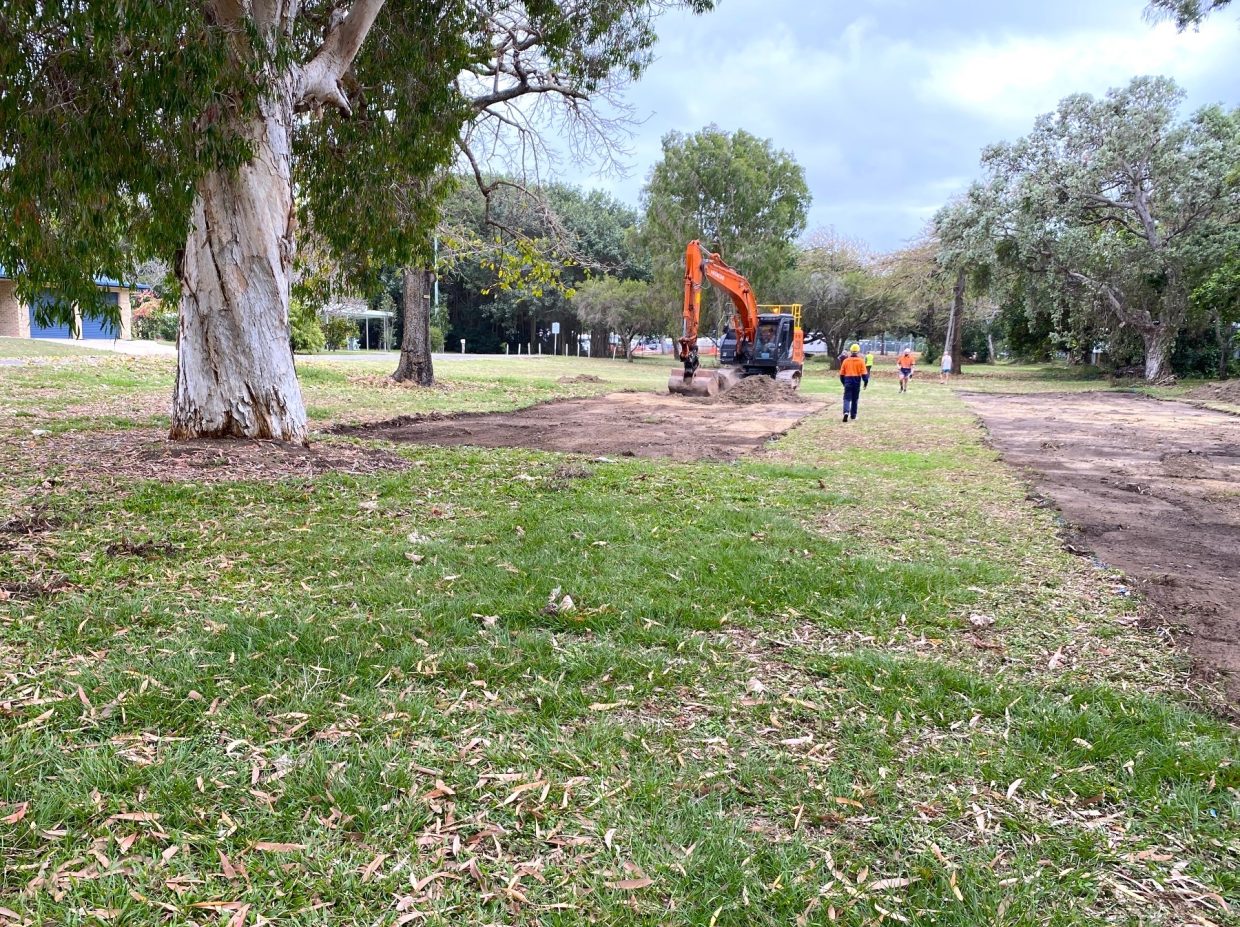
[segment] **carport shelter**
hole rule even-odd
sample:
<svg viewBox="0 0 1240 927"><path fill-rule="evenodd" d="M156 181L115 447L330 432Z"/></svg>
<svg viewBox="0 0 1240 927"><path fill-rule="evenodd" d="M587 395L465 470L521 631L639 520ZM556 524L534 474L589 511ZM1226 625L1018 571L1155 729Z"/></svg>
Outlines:
<svg viewBox="0 0 1240 927"><path fill-rule="evenodd" d="M36 310L39 306L56 301L56 295L45 291L29 303L23 303L17 298L15 281L4 269L0 267L0 337L28 338L128 340L132 337L131 293L150 289L146 285L127 285L109 278L96 278L95 284L106 291L104 299L119 308L119 326L104 318L83 318L81 312L75 307L73 324L41 325L36 318Z"/></svg>

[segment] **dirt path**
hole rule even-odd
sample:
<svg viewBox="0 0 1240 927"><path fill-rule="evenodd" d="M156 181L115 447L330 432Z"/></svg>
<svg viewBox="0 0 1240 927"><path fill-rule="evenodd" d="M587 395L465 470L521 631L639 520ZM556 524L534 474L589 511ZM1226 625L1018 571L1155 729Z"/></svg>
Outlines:
<svg viewBox="0 0 1240 927"><path fill-rule="evenodd" d="M472 445L488 447L518 447L595 455L657 457L684 460L730 460L758 450L766 441L791 429L804 417L822 408L824 403L783 401L740 406L725 402L708 402L650 393L617 393L598 397L550 403L507 413L462 414L447 416L410 416L366 425L341 427L337 433L426 445Z"/></svg>
<svg viewBox="0 0 1240 927"><path fill-rule="evenodd" d="M1240 703L1240 418L1175 402L1161 402L1133 395L1097 393L1018 395L962 393L962 397L982 419L1007 462L1029 469L1039 490L1054 501L1081 537L1072 544L1094 551L1103 561L1128 573L1157 607L1189 632L1187 643L1201 675L1219 681L1233 703Z"/></svg>

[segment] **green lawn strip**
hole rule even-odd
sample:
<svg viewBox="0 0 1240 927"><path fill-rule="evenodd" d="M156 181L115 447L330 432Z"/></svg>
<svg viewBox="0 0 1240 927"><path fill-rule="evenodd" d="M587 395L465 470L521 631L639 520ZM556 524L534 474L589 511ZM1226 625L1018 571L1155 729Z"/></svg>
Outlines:
<svg viewBox="0 0 1240 927"><path fill-rule="evenodd" d="M415 467L404 474L205 486L137 483L123 500L70 490L51 504L56 526L40 538L32 564L70 583L59 595L0 602L0 819L29 801L16 823L0 825L0 895L34 922L86 922L94 909L131 923L228 920L241 904L286 923L594 923L707 924L870 923L1097 923L1197 916L1227 922L1212 895L1235 900L1235 734L1166 695L1179 663L1126 621L1131 606L1110 575L1059 551L1052 520L999 463L958 401L947 391L897 395L875 383L854 426L821 415L796 430L765 459L691 466L629 459L610 463L516 450L402 448ZM1002 655L973 647L970 614L994 617L985 639L1002 643ZM1115 649L1095 660L1078 653L1081 641ZM806 386L830 397L837 387L825 378ZM1063 667L1046 666L1065 642Z"/></svg>
<svg viewBox="0 0 1240 927"><path fill-rule="evenodd" d="M96 356L89 345L78 346L55 343L41 339L6 337L0 337L0 359L57 358L80 358L86 356Z"/></svg>

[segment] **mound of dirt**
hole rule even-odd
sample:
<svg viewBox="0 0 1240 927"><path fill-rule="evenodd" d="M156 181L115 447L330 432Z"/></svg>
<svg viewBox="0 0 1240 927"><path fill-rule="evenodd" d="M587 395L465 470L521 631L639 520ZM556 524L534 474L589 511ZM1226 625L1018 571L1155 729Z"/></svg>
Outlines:
<svg viewBox="0 0 1240 927"><path fill-rule="evenodd" d="M1188 398L1199 400L1214 401L1240 405L1240 380L1229 380L1196 387L1187 393Z"/></svg>
<svg viewBox="0 0 1240 927"><path fill-rule="evenodd" d="M720 395L701 400L708 403L729 403L743 405L766 403L784 403L803 404L807 401L791 384L765 376L752 376L743 380L738 384Z"/></svg>
<svg viewBox="0 0 1240 927"><path fill-rule="evenodd" d="M604 382L601 378L595 375L585 374L579 374L575 376L567 376L561 377L556 381L560 384L587 383L600 383Z"/></svg>

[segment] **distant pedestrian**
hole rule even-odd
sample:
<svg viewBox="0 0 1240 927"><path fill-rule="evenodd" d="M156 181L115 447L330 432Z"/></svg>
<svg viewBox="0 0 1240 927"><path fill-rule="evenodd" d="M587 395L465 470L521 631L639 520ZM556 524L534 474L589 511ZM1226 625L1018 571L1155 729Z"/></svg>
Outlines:
<svg viewBox="0 0 1240 927"><path fill-rule="evenodd" d="M839 375L844 389L843 396L843 422L857 419L860 394L864 385L868 388L869 374L864 360L860 355L860 345L855 343L851 346L849 355L841 363Z"/></svg>
<svg viewBox="0 0 1240 927"><path fill-rule="evenodd" d="M948 353L944 353L941 360L940 369L940 382L945 384L948 383L953 369L953 361L952 356Z"/></svg>
<svg viewBox="0 0 1240 927"><path fill-rule="evenodd" d="M915 363L915 358L910 349L905 349L900 355L897 362L899 373L899 384L901 393L906 393L912 376Z"/></svg>
<svg viewBox="0 0 1240 927"><path fill-rule="evenodd" d="M872 374L872 369L874 365L874 354L871 352L867 352L865 356L865 363L867 375L866 383L864 388L868 389L869 376Z"/></svg>

